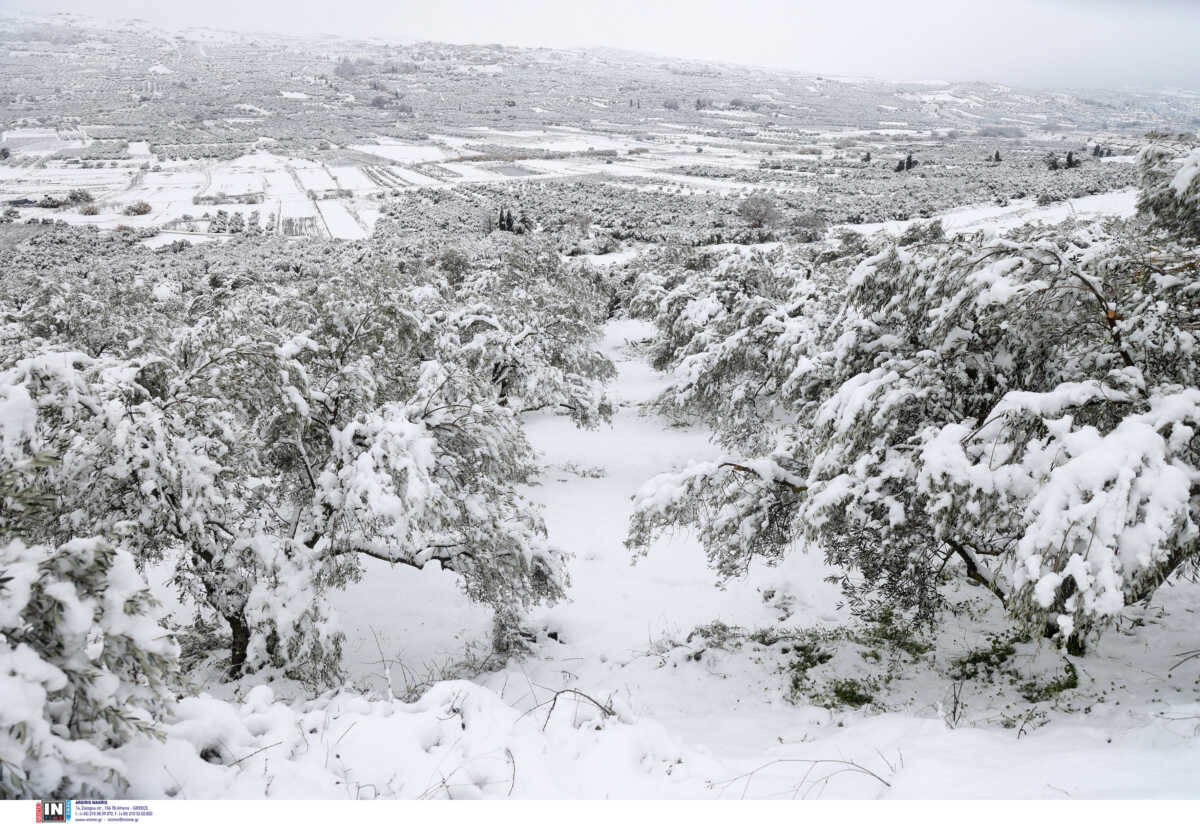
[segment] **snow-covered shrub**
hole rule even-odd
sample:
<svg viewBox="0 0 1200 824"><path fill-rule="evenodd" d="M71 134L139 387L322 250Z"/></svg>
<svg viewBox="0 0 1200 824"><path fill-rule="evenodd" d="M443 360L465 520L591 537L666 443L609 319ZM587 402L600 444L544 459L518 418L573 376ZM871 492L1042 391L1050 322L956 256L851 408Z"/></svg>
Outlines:
<svg viewBox="0 0 1200 824"><path fill-rule="evenodd" d="M649 481L639 494L629 544L644 549L660 530L695 522L711 559L723 575L739 574L755 555L774 559L799 542L821 548L837 568L851 604L861 609L901 606L928 620L940 605L939 583L954 570L999 597L1017 620L1080 643L1086 634L1128 604L1144 600L1169 576L1200 557L1200 363L1196 338L1200 309L1196 250L1175 236L1134 223L1021 229L996 240L977 235L946 240L939 232L874 243L835 291L819 289L846 271L838 256L819 255L812 285L796 288L784 299L763 297L761 310L731 312L722 278L686 276L670 289L649 285L640 294L660 307L659 364L673 369L678 379L658 405L683 404L718 428L731 454L727 460L696 465Z"/></svg>
<svg viewBox="0 0 1200 824"><path fill-rule="evenodd" d="M482 356L477 368L489 370L502 402L522 412L551 408L568 414L579 426L594 427L612 418L612 405L603 388L616 374L614 364L598 350L600 325L606 319L609 296L602 279L584 268L564 267L553 248L517 243L502 251L498 264L486 265L486 249L475 252L473 269L454 292L453 299L465 307L473 322L463 356L472 362ZM489 306L486 320L477 310Z"/></svg>
<svg viewBox="0 0 1200 824"><path fill-rule="evenodd" d="M772 199L763 195L750 195L741 201L738 206L738 215L746 221L752 227L757 228L773 224L779 220L780 214Z"/></svg>
<svg viewBox="0 0 1200 824"><path fill-rule="evenodd" d="M1143 148L1138 157L1138 167L1142 176L1143 186L1138 206L1140 212L1150 215L1155 225L1188 239L1195 240L1200 239L1200 148L1194 148L1185 153L1163 145L1153 144ZM1175 163L1182 153L1182 163Z"/></svg>
<svg viewBox="0 0 1200 824"><path fill-rule="evenodd" d="M768 417L793 388L788 382L807 343L833 320L831 309L840 295L840 278L829 278L827 268L815 269L815 250L803 247L789 252L781 247L765 252L734 249L720 256L683 249L668 249L645 256L633 287L629 310L636 316L654 319L660 330L649 351L651 364L660 369L672 368L676 379L654 403L657 410L668 415L698 415L719 424L716 437L726 444L743 446L753 438L769 434ZM826 265L848 251L861 249L858 234L841 247L823 252Z"/></svg>
<svg viewBox="0 0 1200 824"><path fill-rule="evenodd" d="M159 722L170 702L177 675L175 642L156 621L155 605L129 554L98 538L79 538L60 545L27 544L9 534L0 539L0 798L106 796L124 788L124 764L112 751L134 739L157 734Z"/></svg>

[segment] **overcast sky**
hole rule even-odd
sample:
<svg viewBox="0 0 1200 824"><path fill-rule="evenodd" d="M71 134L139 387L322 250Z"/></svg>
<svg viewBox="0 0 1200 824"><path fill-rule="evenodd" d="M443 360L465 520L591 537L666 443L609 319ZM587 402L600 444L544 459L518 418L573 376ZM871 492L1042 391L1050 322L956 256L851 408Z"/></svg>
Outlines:
<svg viewBox="0 0 1200 824"><path fill-rule="evenodd" d="M817 73L873 76L888 79L988 80L1035 87L1096 86L1167 86L1200 88L1200 0L799 0L406 0L0 0L0 9L38 13L73 11L101 17L139 17L163 26L208 26L227 29L364 36L404 41L429 40L560 47L613 46L676 56L791 68Z"/></svg>

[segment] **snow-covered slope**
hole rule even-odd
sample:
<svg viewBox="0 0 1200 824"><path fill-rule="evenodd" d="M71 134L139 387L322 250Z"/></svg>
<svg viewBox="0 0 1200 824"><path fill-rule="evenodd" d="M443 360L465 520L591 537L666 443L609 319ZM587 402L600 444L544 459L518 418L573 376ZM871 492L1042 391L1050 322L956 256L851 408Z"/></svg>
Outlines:
<svg viewBox="0 0 1200 824"><path fill-rule="evenodd" d="M347 632L352 691L290 706L260 685L238 705L207 698L186 699L166 743L129 748L133 795L190 797L781 798L1098 798L1195 796L1200 758L1200 680L1195 662L1170 669L1196 640L1182 621L1158 623L1161 612L1194 613L1200 606L1200 587L1180 584L1104 638L1078 666L1077 698L1017 706L1011 687L966 679L956 710L946 662L986 642L985 630L1003 628L984 613L971 623L954 622L863 707L825 707L788 699L789 646L751 628L786 633L847 624L820 559L799 553L775 568L758 567L718 590L698 548L685 534L663 543L633 567L622 542L633 493L650 474L716 454L704 434L640 412L665 379L648 368L635 343L652 332L644 323L620 320L607 325L606 350L620 365L615 391L621 401L611 426L583 432L553 414L533 418L528 429L548 468L530 494L543 504L554 540L574 553L570 599L532 617L541 634L530 655L501 664L480 652L488 631L488 614L464 603L447 575L375 566L336 602ZM1025 644L1014 653L1014 673L1060 664L1054 652ZM413 704L386 698L389 686L396 695L424 693ZM835 658L834 669L883 666ZM466 673L474 679L423 683ZM792 598L781 612L781 592ZM469 643L475 657L461 661Z"/></svg>

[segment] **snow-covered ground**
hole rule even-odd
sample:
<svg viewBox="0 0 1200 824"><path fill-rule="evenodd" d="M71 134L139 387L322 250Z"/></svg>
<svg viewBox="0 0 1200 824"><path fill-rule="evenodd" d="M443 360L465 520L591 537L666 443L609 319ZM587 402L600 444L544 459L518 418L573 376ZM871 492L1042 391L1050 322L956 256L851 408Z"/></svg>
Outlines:
<svg viewBox="0 0 1200 824"><path fill-rule="evenodd" d="M984 607L969 620L950 620L930 647L918 649L872 701L857 709L789 698L789 643L749 633L767 629L782 638L805 628L844 629L850 622L820 558L798 552L776 567L754 566L745 577L718 588L697 544L686 534L662 542L634 566L623 543L632 495L650 475L716 454L704 431L672 425L639 409L665 385L636 346L653 331L641 321L609 322L604 347L619 365L613 425L580 432L564 417L542 414L528 420L528 432L543 457L545 472L528 493L543 505L553 540L573 554L569 598L530 617L540 635L529 655L504 662L488 657L489 610L467 603L446 573L368 563L364 579L333 598L347 637L348 691L300 706L272 698L294 691L294 685L252 688L239 707L204 698L187 699L166 743L129 748L135 796L215 797L812 798L1163 798L1200 796L1200 663L1179 663L1181 653L1200 645L1185 615L1200 611L1200 586L1184 583L1164 590L1153 606L1132 613L1076 663L1079 686L1038 704L1020 703L1004 680L965 679L956 711L949 662L988 644L986 632L1004 628ZM1035 643L1017 644L1008 679L1032 678L1063 665L1057 652ZM843 675L882 670L884 663L853 646L826 666ZM725 636L695 629L716 623L745 629ZM207 748L227 766L196 759Z"/></svg>
<svg viewBox="0 0 1200 824"><path fill-rule="evenodd" d="M1039 206L1032 198L1015 200L1004 206L992 204L977 204L948 211L936 216L947 230L963 231L984 229L995 232L1005 231L1029 223L1056 224L1068 219L1094 219L1100 217L1128 218L1136 214L1137 188L1132 187L1099 194L1070 199ZM900 234L918 219L876 223L848 224L843 227L869 234L881 230L894 234Z"/></svg>

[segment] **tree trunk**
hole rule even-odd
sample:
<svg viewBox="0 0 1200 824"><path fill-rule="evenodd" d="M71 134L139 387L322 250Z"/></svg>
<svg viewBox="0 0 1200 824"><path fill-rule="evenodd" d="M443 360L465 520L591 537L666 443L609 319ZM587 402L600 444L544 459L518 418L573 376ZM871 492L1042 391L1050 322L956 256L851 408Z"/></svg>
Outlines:
<svg viewBox="0 0 1200 824"><path fill-rule="evenodd" d="M241 677L247 657L250 637L250 629L243 613L239 612L233 615L224 616L231 628L231 655L230 666L228 675L231 680Z"/></svg>

